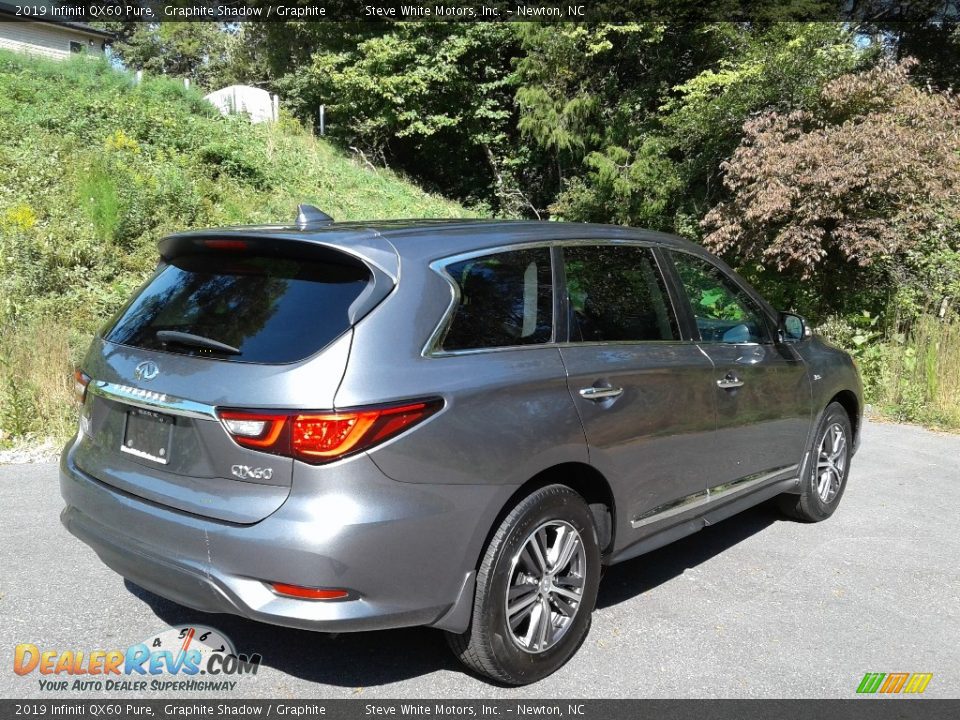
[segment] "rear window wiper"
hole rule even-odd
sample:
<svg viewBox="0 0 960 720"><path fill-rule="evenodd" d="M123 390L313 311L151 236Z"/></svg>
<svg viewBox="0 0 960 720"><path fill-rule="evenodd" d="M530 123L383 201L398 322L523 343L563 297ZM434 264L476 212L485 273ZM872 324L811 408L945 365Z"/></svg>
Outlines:
<svg viewBox="0 0 960 720"><path fill-rule="evenodd" d="M167 330L160 330L156 332L156 338L165 344L173 344L190 347L206 349L225 354L241 354L241 350L232 346L207 337L179 331Z"/></svg>

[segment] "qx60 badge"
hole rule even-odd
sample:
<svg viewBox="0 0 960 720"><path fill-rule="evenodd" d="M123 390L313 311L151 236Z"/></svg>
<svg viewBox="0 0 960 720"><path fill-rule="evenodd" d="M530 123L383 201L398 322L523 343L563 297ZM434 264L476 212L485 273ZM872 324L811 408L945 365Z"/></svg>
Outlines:
<svg viewBox="0 0 960 720"><path fill-rule="evenodd" d="M231 473L236 477L242 479L256 479L271 480L273 473L273 468L250 467L245 465L236 464L231 467Z"/></svg>
<svg viewBox="0 0 960 720"><path fill-rule="evenodd" d="M137 380L149 381L155 378L159 373L159 368L155 362L148 360L140 363L136 366L134 374Z"/></svg>

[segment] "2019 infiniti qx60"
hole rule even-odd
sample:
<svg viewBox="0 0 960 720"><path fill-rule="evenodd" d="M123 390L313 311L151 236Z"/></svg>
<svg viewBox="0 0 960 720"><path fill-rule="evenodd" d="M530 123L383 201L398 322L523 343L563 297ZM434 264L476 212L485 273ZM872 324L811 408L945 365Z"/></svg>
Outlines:
<svg viewBox="0 0 960 720"><path fill-rule="evenodd" d="M540 222L436 221L338 223L303 205L296 225L231 228L180 234L162 240L157 271L95 339L77 376L81 429L62 455L64 525L131 582L186 606L309 630L346 631L426 625L446 630L455 653L473 670L512 685L533 682L555 671L573 655L588 633L602 566L627 560L777 495L788 514L811 522L832 515L843 494L861 423L861 384L850 357L813 336L799 316L776 312L722 262L690 242L668 235L620 227Z"/></svg>

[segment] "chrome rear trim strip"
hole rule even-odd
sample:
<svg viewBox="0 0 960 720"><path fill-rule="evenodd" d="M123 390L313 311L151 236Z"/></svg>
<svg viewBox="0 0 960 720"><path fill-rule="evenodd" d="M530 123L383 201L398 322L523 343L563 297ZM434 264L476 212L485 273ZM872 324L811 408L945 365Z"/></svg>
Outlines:
<svg viewBox="0 0 960 720"><path fill-rule="evenodd" d="M734 481L717 485L659 506L639 516L631 521L631 526L635 529L652 523L661 521L704 505L719 501L735 493L761 485L781 475L795 470L798 466L795 464L777 469L773 471L744 477Z"/></svg>
<svg viewBox="0 0 960 720"><path fill-rule="evenodd" d="M88 392L105 399L145 409L153 410L179 416L200 419L217 419L216 410L214 406L171 396L161 393L103 381L92 381L88 387Z"/></svg>

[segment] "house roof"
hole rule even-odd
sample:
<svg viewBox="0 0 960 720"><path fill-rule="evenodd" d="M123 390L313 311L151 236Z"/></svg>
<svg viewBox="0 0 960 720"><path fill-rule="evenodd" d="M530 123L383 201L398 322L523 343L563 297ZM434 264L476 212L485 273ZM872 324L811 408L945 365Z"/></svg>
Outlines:
<svg viewBox="0 0 960 720"><path fill-rule="evenodd" d="M0 22L15 21L37 22L59 26L69 29L81 34L106 40L111 40L115 37L113 33L93 27L87 23L56 19L36 17L25 18L16 14L16 5L0 0Z"/></svg>

